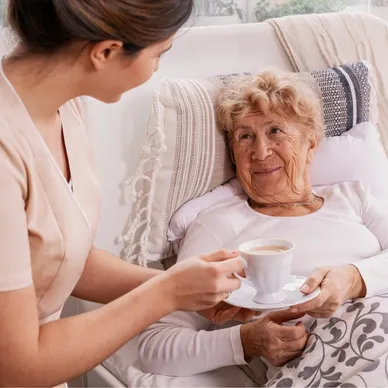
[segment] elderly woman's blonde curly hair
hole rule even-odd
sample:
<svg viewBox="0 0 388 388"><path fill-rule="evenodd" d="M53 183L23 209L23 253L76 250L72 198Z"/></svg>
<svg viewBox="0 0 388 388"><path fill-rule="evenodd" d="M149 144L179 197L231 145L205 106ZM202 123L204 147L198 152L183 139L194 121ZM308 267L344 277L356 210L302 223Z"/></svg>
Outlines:
<svg viewBox="0 0 388 388"><path fill-rule="evenodd" d="M246 75L237 77L228 84L221 92L217 100L216 107L218 121L231 138L237 122L249 113L253 113L265 116L275 114L280 116L287 121L291 120L296 124L302 124L305 135L316 135L319 141L324 135L324 128L322 111L320 100L312 87L306 82L302 80L298 74L292 73L286 73L276 70L267 70L256 76Z"/></svg>

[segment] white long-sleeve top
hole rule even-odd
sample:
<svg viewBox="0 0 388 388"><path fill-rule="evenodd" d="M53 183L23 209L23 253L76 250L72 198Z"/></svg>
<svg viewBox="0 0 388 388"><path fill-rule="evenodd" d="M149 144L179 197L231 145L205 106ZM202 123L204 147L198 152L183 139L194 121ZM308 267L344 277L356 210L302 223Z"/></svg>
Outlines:
<svg viewBox="0 0 388 388"><path fill-rule="evenodd" d="M351 263L357 266L366 285L368 297L388 291L388 233L388 207L374 199L364 188L360 182L348 182L317 190L316 194L324 198L324 205L316 212L302 217L272 217L260 214L249 207L246 197L241 196L225 201L202 213L190 227L183 242L178 257L178 261L205 252L210 252L223 248L234 250L243 242L259 238L277 238L291 240L296 244L292 269L293 274L309 277L315 268L323 266L337 266ZM139 346L139 356L144 371L173 376L187 376L227 366L245 364L243 349L240 336L240 325L214 330L210 321L195 313L175 312L150 327L140 335Z"/></svg>

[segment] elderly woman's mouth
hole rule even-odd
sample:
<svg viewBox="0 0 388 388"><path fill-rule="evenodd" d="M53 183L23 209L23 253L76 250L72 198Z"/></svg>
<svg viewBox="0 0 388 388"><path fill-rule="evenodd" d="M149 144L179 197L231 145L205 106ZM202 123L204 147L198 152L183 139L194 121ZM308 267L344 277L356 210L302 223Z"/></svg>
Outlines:
<svg viewBox="0 0 388 388"><path fill-rule="evenodd" d="M281 168L282 167L278 167L274 168L262 169L254 172L254 175L261 176L265 176L272 175L279 171Z"/></svg>

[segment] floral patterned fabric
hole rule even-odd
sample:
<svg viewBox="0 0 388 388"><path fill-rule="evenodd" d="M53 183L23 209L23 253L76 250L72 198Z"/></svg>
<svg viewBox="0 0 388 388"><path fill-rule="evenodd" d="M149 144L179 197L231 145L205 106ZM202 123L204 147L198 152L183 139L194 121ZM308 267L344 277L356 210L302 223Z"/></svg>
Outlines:
<svg viewBox="0 0 388 388"><path fill-rule="evenodd" d="M306 349L301 357L292 361L284 367L267 383L266 387L284 388L289 387L341 387L345 388L362 387L379 387L388 386L388 294L345 303L331 319L325 319L315 320L310 328L310 337Z"/></svg>

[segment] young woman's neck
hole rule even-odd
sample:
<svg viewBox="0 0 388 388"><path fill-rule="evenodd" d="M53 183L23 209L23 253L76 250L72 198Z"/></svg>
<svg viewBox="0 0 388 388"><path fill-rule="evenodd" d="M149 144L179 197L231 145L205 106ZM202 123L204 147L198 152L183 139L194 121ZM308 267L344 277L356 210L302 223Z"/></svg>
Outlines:
<svg viewBox="0 0 388 388"><path fill-rule="evenodd" d="M68 101L80 95L80 88L76 85L80 85L80 74L75 63L70 61L61 61L59 57L48 57L36 55L31 55L19 56L11 54L3 59L3 68L4 72L27 109L33 121L43 123L50 121L56 116L58 109Z"/></svg>

